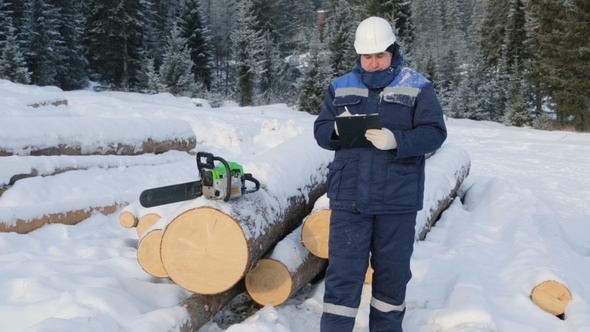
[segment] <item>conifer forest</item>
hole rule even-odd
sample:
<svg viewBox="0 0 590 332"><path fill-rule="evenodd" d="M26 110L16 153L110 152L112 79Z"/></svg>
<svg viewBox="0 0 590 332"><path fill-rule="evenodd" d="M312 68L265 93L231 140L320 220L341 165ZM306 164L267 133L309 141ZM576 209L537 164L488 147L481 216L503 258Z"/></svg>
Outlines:
<svg viewBox="0 0 590 332"><path fill-rule="evenodd" d="M327 87L333 79L349 71L357 57L353 47L355 28L367 16L378 16L388 19L394 27L406 66L418 70L434 83L445 112L449 117L498 122L515 126L530 126L540 129L590 131L590 1L586 0L195 0L0 0L0 78L23 84L52 85L65 90L87 89L137 92L151 94L167 92L177 96L205 98L214 106L225 100L233 100L242 106L284 103L311 114L319 113Z"/></svg>

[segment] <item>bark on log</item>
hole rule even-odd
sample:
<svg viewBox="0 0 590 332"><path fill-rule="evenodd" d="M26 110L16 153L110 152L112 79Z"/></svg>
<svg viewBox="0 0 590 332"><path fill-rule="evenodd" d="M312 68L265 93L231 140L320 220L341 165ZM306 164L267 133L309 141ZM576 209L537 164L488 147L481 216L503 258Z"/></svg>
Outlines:
<svg viewBox="0 0 590 332"><path fill-rule="evenodd" d="M189 124L181 120L175 119L133 119L79 118L7 118L0 122L0 137L0 156L10 156L14 155L27 156L72 155L76 156L85 155L136 155L146 153L160 153L171 150L189 151L196 147L196 138ZM122 133L120 137L108 137L114 126ZM20 136L20 133L30 133L33 127L37 135L33 137ZM112 141L119 138L124 141Z"/></svg>
<svg viewBox="0 0 590 332"><path fill-rule="evenodd" d="M426 173L424 199L424 205L422 210L418 212L416 226L417 240L424 240L429 231L435 224L442 213L452 202L456 197L459 189L463 182L468 176L471 164L470 158L467 152L459 146L450 143L446 143L426 160Z"/></svg>
<svg viewBox="0 0 590 332"><path fill-rule="evenodd" d="M166 164L170 164L187 160L184 152L171 151L171 152L161 155L156 159L149 155L143 156L117 156L113 155L75 156L27 156L16 158L0 158L0 187L10 187L20 180L38 176L45 177L52 176L72 171L78 171L92 169L115 169L119 168L123 165L127 167L140 166L154 166ZM192 155L192 150L187 153Z"/></svg>
<svg viewBox="0 0 590 332"><path fill-rule="evenodd" d="M233 299L237 296L245 292L245 286L242 278L242 280L228 290L219 294L211 295L194 294L180 303L180 306L185 307L189 315L189 320L180 327L180 332L193 332L195 331L207 323Z"/></svg>
<svg viewBox="0 0 590 332"><path fill-rule="evenodd" d="M314 201L325 192L325 184L316 182L310 192L309 202L303 195L290 198L288 206L280 213L273 211L275 207L268 205L268 196L257 193L252 194L252 199L242 198L234 202L230 212L226 213L211 207L201 207L184 212L167 225L162 238L161 249L162 262L171 279L180 286L195 293L209 295L224 292L237 283L255 264L261 257L281 239L295 228L310 211ZM258 218L250 213L256 211ZM267 225L261 225L262 219Z"/></svg>
<svg viewBox="0 0 590 332"><path fill-rule="evenodd" d="M9 224L3 221L0 221L0 232L14 232L22 234L25 234L43 226L46 224L51 224L58 223L70 225L76 224L98 212L106 215L114 213L120 207L116 204L98 207L91 207L84 209L56 213L46 214L40 217L25 220L23 219L18 219L13 223Z"/></svg>
<svg viewBox="0 0 590 332"><path fill-rule="evenodd" d="M326 260L318 257L309 252L300 242L301 234L301 226L294 231L279 242L267 257L259 260L254 268L247 273L245 278L246 288L248 293L254 301L263 306L269 304L278 306L282 304L324 270L327 264Z"/></svg>
<svg viewBox="0 0 590 332"><path fill-rule="evenodd" d="M539 307L543 310L554 315L559 316L564 314L566 306L572 299L571 294L568 288L559 282L553 280L549 280L542 283L533 288L531 295L531 300Z"/></svg>

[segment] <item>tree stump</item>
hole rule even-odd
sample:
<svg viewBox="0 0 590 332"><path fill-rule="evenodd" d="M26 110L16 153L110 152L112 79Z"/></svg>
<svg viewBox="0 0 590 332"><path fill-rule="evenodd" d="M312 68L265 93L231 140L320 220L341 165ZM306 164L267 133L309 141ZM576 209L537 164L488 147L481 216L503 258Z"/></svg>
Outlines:
<svg viewBox="0 0 590 332"><path fill-rule="evenodd" d="M532 289L531 296L532 301L540 308L547 312L557 316L565 314L565 309L567 305L572 299L571 294L568 288L559 282L552 280L541 283Z"/></svg>
<svg viewBox="0 0 590 332"><path fill-rule="evenodd" d="M272 304L270 305L278 306L282 304L325 269L327 261L312 254L303 246L299 240L301 236L301 225L277 244L270 255L266 258L260 259L254 268L248 272L245 279L246 289L248 293L254 301L261 305Z"/></svg>

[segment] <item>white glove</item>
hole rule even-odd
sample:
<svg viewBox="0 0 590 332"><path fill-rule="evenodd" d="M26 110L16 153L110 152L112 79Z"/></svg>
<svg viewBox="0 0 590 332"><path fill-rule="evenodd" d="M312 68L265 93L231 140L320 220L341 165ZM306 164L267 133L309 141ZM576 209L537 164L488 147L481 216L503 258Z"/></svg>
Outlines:
<svg viewBox="0 0 590 332"><path fill-rule="evenodd" d="M334 129L337 136L339 136L339 134L336 121L334 121ZM337 116L348 116L352 114L347 111L349 110L346 110L346 111L339 115Z"/></svg>
<svg viewBox="0 0 590 332"><path fill-rule="evenodd" d="M397 148L397 143L393 134L390 130L386 128L380 129L368 129L365 134L366 139L370 141L375 147L381 150L391 150Z"/></svg>

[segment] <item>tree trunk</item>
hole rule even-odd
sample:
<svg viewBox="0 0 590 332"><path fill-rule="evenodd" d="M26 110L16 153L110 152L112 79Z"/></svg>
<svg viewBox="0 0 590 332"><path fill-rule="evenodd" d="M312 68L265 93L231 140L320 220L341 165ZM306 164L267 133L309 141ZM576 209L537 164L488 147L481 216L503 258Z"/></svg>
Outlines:
<svg viewBox="0 0 590 332"><path fill-rule="evenodd" d="M194 294L180 303L180 305L186 308L189 315L189 320L180 327L180 332L193 332L195 331L207 323L233 299L245 291L244 281L242 280L228 290L219 294L211 295Z"/></svg>
<svg viewBox="0 0 590 332"><path fill-rule="evenodd" d="M156 120L142 119L70 118L8 118L0 122L0 133L4 132L9 135L20 132L30 132L31 127L35 129L37 134L35 137L11 137L0 134L0 156L35 156L68 155L76 156L85 155L136 155L146 153L161 153L171 150L190 151L196 147L196 138L189 124L184 121L175 119L160 119ZM104 134L112 132L114 126L121 132L121 137L110 137ZM93 142L88 147L86 141ZM72 141L71 137L76 137L76 141Z"/></svg>
<svg viewBox="0 0 590 332"><path fill-rule="evenodd" d="M309 252L300 242L301 234L301 226L294 231L278 243L270 254L265 258L259 260L254 268L248 272L245 279L246 289L248 293L254 301L261 305L272 304L270 305L278 306L282 304L324 270L327 264L327 261L316 256Z"/></svg>
<svg viewBox="0 0 590 332"><path fill-rule="evenodd" d="M287 205L282 211L276 211L270 197L264 191L251 194L249 198L244 198L233 201L230 210L226 212L207 206L186 211L175 218L166 226L161 243L161 256L165 269L173 281L184 288L198 294L216 294L226 291L238 282L268 250L287 234L293 230L310 211L314 201L325 192L325 185L321 183L314 183L308 199L303 195L290 197Z"/></svg>
<svg viewBox="0 0 590 332"><path fill-rule="evenodd" d="M280 240L299 226L304 217L309 214L315 201L325 193L325 182L326 166L332 154L328 151L321 149L302 149L300 147L314 143L313 135L299 135L258 156L252 165L244 165L262 185L259 191L225 202L212 200L201 197L193 201L188 201L182 208L185 212L179 213L166 225L162 239L161 250L162 262L170 278L180 286L195 293L208 295L224 292L234 285ZM292 152L287 160L284 156L285 151Z"/></svg>
<svg viewBox="0 0 590 332"><path fill-rule="evenodd" d="M92 216L95 212L99 212L105 215L115 213L119 207L116 203L112 205L95 207L90 207L83 209L46 214L42 216L29 219L23 219L19 218L10 223L0 220L0 232L14 232L22 234L26 234L47 224L52 224L57 223L71 225L76 224ZM10 210L10 206L4 209Z"/></svg>

